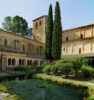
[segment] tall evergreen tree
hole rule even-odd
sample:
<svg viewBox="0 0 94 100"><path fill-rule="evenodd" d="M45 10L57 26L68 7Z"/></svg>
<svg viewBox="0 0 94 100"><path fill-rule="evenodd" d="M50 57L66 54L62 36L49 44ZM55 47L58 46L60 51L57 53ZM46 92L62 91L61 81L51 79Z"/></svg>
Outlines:
<svg viewBox="0 0 94 100"><path fill-rule="evenodd" d="M53 32L52 36L53 34L52 41L52 54L53 60L57 60L61 58L61 54L62 42L62 29L61 20L61 16L60 11L59 2L56 2L55 15L53 28Z"/></svg>
<svg viewBox="0 0 94 100"><path fill-rule="evenodd" d="M52 5L50 4L48 15L47 25L46 34L45 48L45 51L46 59L52 60L52 38L53 24L53 16Z"/></svg>

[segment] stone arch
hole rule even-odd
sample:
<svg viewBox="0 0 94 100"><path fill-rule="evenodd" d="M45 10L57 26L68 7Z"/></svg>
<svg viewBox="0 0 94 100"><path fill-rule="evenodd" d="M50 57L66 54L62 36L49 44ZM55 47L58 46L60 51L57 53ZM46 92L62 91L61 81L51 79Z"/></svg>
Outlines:
<svg viewBox="0 0 94 100"><path fill-rule="evenodd" d="M12 65L15 65L16 62L15 59L12 59Z"/></svg>
<svg viewBox="0 0 94 100"><path fill-rule="evenodd" d="M31 66L32 64L32 60L31 59L29 63L30 63Z"/></svg>
<svg viewBox="0 0 94 100"><path fill-rule="evenodd" d="M19 66L22 65L22 61L23 60L19 59Z"/></svg>
<svg viewBox="0 0 94 100"><path fill-rule="evenodd" d="M24 66L25 62L24 58L22 61L22 65Z"/></svg>
<svg viewBox="0 0 94 100"><path fill-rule="evenodd" d="M8 65L11 65L11 58L9 58L8 61Z"/></svg>
<svg viewBox="0 0 94 100"><path fill-rule="evenodd" d="M34 63L34 65L38 65L38 60L35 60Z"/></svg>

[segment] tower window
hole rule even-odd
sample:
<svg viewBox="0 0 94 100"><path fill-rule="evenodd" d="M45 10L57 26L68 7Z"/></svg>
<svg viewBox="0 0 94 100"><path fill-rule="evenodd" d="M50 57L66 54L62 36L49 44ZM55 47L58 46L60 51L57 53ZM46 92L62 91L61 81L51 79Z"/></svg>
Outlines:
<svg viewBox="0 0 94 100"><path fill-rule="evenodd" d="M40 22L40 27L41 25L41 20Z"/></svg>
<svg viewBox="0 0 94 100"><path fill-rule="evenodd" d="M66 41L68 41L68 37L66 37Z"/></svg>
<svg viewBox="0 0 94 100"><path fill-rule="evenodd" d="M80 35L81 39L83 39L83 34Z"/></svg>
<svg viewBox="0 0 94 100"><path fill-rule="evenodd" d="M36 22L36 28L37 30L38 25Z"/></svg>

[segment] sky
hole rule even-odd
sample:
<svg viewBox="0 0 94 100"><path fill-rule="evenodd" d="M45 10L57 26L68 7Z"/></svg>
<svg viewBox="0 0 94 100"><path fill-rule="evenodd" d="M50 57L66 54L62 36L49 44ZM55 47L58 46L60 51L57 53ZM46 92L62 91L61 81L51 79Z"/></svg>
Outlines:
<svg viewBox="0 0 94 100"><path fill-rule="evenodd" d="M4 19L6 16L10 16L12 17L16 15L23 16L21 17L25 18L28 23L29 27L32 27L32 20L33 20L41 16L49 14L48 13L49 5L52 4L53 8L53 14L55 10L56 1L59 1L61 13L61 18L63 31L64 30L70 29L86 25L93 24L94 24L94 0L0 0L0 28L2 28L2 23Z"/></svg>

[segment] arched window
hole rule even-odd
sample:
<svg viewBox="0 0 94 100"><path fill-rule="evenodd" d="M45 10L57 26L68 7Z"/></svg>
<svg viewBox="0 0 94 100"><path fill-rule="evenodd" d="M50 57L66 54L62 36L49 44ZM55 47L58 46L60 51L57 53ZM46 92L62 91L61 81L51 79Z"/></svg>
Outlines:
<svg viewBox="0 0 94 100"><path fill-rule="evenodd" d="M7 41L6 39L4 44L5 44L6 47L7 45Z"/></svg>
<svg viewBox="0 0 94 100"><path fill-rule="evenodd" d="M11 65L11 58L9 58L8 61L8 65Z"/></svg>
<svg viewBox="0 0 94 100"><path fill-rule="evenodd" d="M29 60L27 60L27 65L30 65Z"/></svg>
<svg viewBox="0 0 94 100"><path fill-rule="evenodd" d="M19 65L23 65L20 63L22 62L20 58L19 60Z"/></svg>
<svg viewBox="0 0 94 100"><path fill-rule="evenodd" d="M15 59L12 59L12 65L15 65Z"/></svg>
<svg viewBox="0 0 94 100"><path fill-rule="evenodd" d="M38 25L36 22L36 28L37 30Z"/></svg>
<svg viewBox="0 0 94 100"><path fill-rule="evenodd" d="M30 65L32 65L32 60L30 60Z"/></svg>
<svg viewBox="0 0 94 100"><path fill-rule="evenodd" d="M24 65L25 61L26 60L22 60L22 65Z"/></svg>
<svg viewBox="0 0 94 100"><path fill-rule="evenodd" d="M83 39L83 34L80 35L81 39Z"/></svg>
<svg viewBox="0 0 94 100"><path fill-rule="evenodd" d="M38 65L38 60L35 60L34 63L34 65Z"/></svg>

